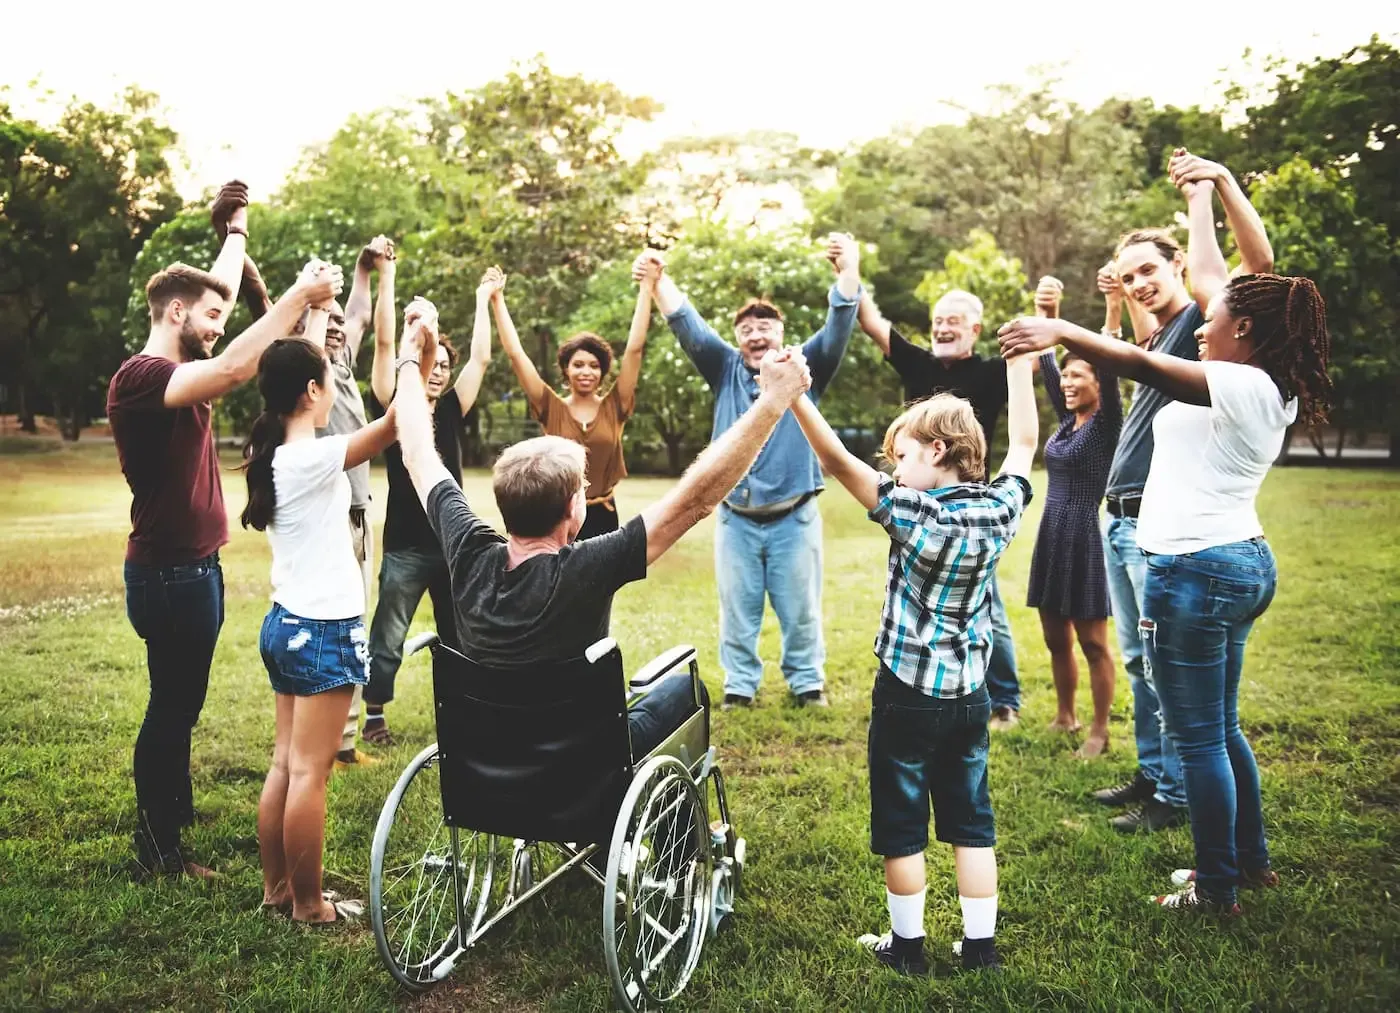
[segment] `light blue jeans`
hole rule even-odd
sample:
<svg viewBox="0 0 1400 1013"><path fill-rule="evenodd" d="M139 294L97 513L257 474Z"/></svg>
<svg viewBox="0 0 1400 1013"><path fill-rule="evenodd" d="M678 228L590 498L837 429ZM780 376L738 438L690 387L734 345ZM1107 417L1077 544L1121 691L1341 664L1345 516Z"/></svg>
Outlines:
<svg viewBox="0 0 1400 1013"><path fill-rule="evenodd" d="M1174 745L1167 735L1158 697L1149 667L1144 663L1143 644L1138 627L1146 575L1146 557L1136 543L1137 518L1111 517L1104 539L1105 560L1109 592L1122 658L1131 683L1134 707L1134 727L1139 768L1143 776L1156 783L1156 799L1183 808L1187 802L1181 763Z"/></svg>
<svg viewBox="0 0 1400 1013"><path fill-rule="evenodd" d="M1017 659L1008 616L999 588L999 584L994 569L991 582L992 638L992 647L985 678L993 712L1004 707L1019 711L1021 702L1017 670Z"/></svg>
<svg viewBox="0 0 1400 1013"><path fill-rule="evenodd" d="M779 620L782 642L781 670L794 695L823 688L825 655L821 613L822 559L822 521L815 498L791 514L771 523L758 523L722 506L718 514L715 541L715 559L720 608L720 661L725 673L724 692L752 698L757 692L763 671L757 646L767 595Z"/></svg>

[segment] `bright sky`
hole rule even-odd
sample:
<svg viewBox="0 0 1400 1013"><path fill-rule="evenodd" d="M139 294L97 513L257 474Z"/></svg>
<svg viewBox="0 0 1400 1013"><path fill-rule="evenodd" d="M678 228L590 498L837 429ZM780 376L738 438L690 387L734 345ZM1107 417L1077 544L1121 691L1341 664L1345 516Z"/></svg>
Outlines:
<svg viewBox="0 0 1400 1013"><path fill-rule="evenodd" d="M937 0L805 0L566 0L484 4L479 0L341 0L251 0L211 6L79 0L13 4L5 16L0 83L21 91L34 76L56 93L104 102L128 82L159 92L189 161L179 180L187 196L237 175L260 197L277 188L305 145L327 139L351 113L477 86L541 51L555 71L611 80L630 93L650 95L667 106L661 119L626 140L637 151L667 136L777 129L795 132L807 143L833 147L879 135L898 125L955 120L955 105L985 107L987 85L1025 81L1030 66L1060 63L1065 95L1087 105L1111 96L1147 96L1164 105L1211 101L1246 47L1295 60L1339 53L1376 33L1400 43L1400 4L1352 0L1254 0L1248 3L1090 2L1086 0L969 2L952 9ZM12 90L21 113L34 111Z"/></svg>

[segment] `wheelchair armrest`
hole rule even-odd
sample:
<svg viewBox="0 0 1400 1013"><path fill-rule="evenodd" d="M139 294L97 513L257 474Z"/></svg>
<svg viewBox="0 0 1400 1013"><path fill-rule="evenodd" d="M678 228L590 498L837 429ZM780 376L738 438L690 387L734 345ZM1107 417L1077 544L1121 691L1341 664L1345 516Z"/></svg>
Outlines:
<svg viewBox="0 0 1400 1013"><path fill-rule="evenodd" d="M696 649L690 645L679 645L657 656L634 675L629 681L629 690L633 693L644 693L663 677L677 671L688 670L688 664L696 655Z"/></svg>
<svg viewBox="0 0 1400 1013"><path fill-rule="evenodd" d="M425 648L429 648L440 642L438 634L434 632L428 632L409 638L404 645L404 656L410 656Z"/></svg>
<svg viewBox="0 0 1400 1013"><path fill-rule="evenodd" d="M606 637L589 646L585 652L585 657L589 664L595 664L608 655L618 649L618 645L615 639L611 637Z"/></svg>

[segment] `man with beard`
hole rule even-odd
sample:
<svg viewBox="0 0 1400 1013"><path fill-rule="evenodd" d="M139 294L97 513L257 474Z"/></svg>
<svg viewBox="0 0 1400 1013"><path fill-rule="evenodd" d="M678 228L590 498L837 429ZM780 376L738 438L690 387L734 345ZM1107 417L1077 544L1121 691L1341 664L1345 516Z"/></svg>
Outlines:
<svg viewBox="0 0 1400 1013"><path fill-rule="evenodd" d="M931 351L912 344L882 315L868 292L861 300L858 317L861 328L872 339L901 378L907 403L947 392L968 400L983 430L989 452L1007 397L1006 365L999 355L985 359L974 353L974 345L982 330L983 304L973 293L954 289L941 296L931 311ZM992 648L985 677L993 710L989 728L1002 731L1018 724L1020 699L1016 656L1007 614L994 571L991 578Z"/></svg>
<svg viewBox="0 0 1400 1013"><path fill-rule="evenodd" d="M1157 694L1144 659L1139 620L1147 563L1137 543L1138 514L1153 452L1153 419L1172 398L1155 388L1144 385L1137 389L1125 420L1108 479L1106 502L1110 519L1103 540L1110 598L1121 652L1133 691L1135 736L1139 767L1131 781L1092 793L1097 802L1110 806L1133 805L1129 811L1109 821L1120 832L1153 831L1186 823L1188 816L1186 792L1180 760L1163 726ZM1126 298L1151 314L1159 324L1145 347L1192 361L1198 358L1196 334L1204 319L1184 280L1185 254L1169 231L1146 229L1128 233L1118 244L1114 264ZM1272 271L1273 255L1263 224L1234 177L1222 166L1177 149L1170 166L1173 182L1211 180L1221 197L1227 221L1236 238L1244 273L1264 274Z"/></svg>
<svg viewBox="0 0 1400 1013"><path fill-rule="evenodd" d="M757 645L767 595L778 618L782 637L781 671L799 706L828 706L823 684L825 655L822 626L822 522L815 498L824 488L821 466L791 412L785 413L753 465L723 501L716 523L715 559L720 605L720 658L725 675L723 708L752 705L763 672ZM656 301L681 346L716 395L711 440L716 443L759 399L758 374L765 354L783 345L784 314L767 300L751 299L733 317L737 348L718 336L663 269L656 286ZM801 346L811 373L810 397L817 402L844 358L860 297L859 246L850 235L832 234L827 254L839 276L828 294L829 308L824 326ZM657 251L647 250L634 262L633 279L645 284L650 270L647 261L662 262Z"/></svg>
<svg viewBox="0 0 1400 1013"><path fill-rule="evenodd" d="M133 494L132 523L124 570L128 618L146 645L150 697L133 758L139 824L135 836L139 878L157 874L209 876L210 870L185 860L181 848L181 828L193 820L190 762L191 733L205 700L213 654L224 613L224 585L217 552L227 540L227 522L211 428L211 402L253 377L264 348L290 331L307 307L331 301L341 288L339 270L313 261L281 300L215 357L211 351L222 335L244 263L247 237L246 186L232 183L221 193L227 212L227 234L212 273L175 263L152 277L145 289L151 316L151 333L143 349L120 365L109 386L107 410L121 467Z"/></svg>

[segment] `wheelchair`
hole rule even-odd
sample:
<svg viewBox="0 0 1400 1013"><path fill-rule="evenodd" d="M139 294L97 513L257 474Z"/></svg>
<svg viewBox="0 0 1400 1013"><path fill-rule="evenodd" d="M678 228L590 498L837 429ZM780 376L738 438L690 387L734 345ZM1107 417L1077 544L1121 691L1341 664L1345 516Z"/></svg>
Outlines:
<svg viewBox="0 0 1400 1013"><path fill-rule="evenodd" d="M602 943L615 1001L625 1013L657 1008L680 995L697 965L705 942L732 912L744 867L746 842L735 833L703 706L695 648L679 645L652 660L624 686L621 652L611 637L595 644L578 660L519 669L487 669L423 633L406 644L406 653L431 648L437 740L411 760L384 803L372 842L369 910L378 953L394 978L409 991L425 991L451 973L471 948L508 915L560 877L577 869L602 885ZM689 679L696 709L647 756L633 758L626 710L665 679ZM709 820L711 788L719 819Z"/></svg>

